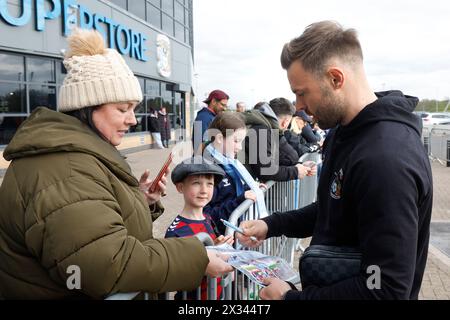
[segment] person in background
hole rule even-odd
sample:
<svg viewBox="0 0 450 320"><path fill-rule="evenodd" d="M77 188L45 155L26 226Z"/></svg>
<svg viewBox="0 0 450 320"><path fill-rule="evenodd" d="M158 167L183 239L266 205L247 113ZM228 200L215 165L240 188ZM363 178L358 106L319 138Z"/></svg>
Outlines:
<svg viewBox="0 0 450 320"><path fill-rule="evenodd" d="M225 172L223 179L215 186L213 197L206 206L204 211L211 216L218 229L219 233L225 233L226 228L220 219L228 220L232 212L244 201L248 199L256 202L258 213L263 216L267 215L263 194L260 189L261 185L257 183L243 165L236 158L239 151L242 150L242 143L246 135L246 126L240 113L230 112L226 112L217 116L209 126L208 133L210 140L203 152L203 156L220 166Z"/></svg>
<svg viewBox="0 0 450 320"><path fill-rule="evenodd" d="M162 149L164 149L164 147L161 140L161 135L159 123L158 118L158 112L152 108L151 107L149 111L149 115L147 118L147 128L150 132L154 142L156 143L157 148Z"/></svg>
<svg viewBox="0 0 450 320"><path fill-rule="evenodd" d="M237 112L241 113L246 111L246 104L243 102L240 102L236 103L236 112Z"/></svg>
<svg viewBox="0 0 450 320"><path fill-rule="evenodd" d="M207 106L202 109L198 112L193 125L192 139L194 155L201 151L200 146L209 139L205 133L213 119L227 109L229 98L228 94L223 91L219 90L213 90L209 95L207 99L203 101Z"/></svg>
<svg viewBox="0 0 450 320"><path fill-rule="evenodd" d="M319 148L319 145L315 143L308 143L305 138L301 135L303 129L306 125L306 121L300 116L298 112L296 112L293 117L290 125L290 129L285 131L284 135L289 144L295 149L299 158L306 153L316 152Z"/></svg>
<svg viewBox="0 0 450 320"><path fill-rule="evenodd" d="M299 110L301 111L296 111L295 116L300 119L304 122L302 126L301 134L304 139L305 139L307 143L314 144L321 144L321 136L316 134L313 129L312 126L313 119L303 110Z"/></svg>
<svg viewBox="0 0 450 320"><path fill-rule="evenodd" d="M162 143L165 148L168 148L170 143L171 137L171 126L170 119L168 115L165 107L162 107L158 112L158 117L159 125L161 136Z"/></svg>
<svg viewBox="0 0 450 320"><path fill-rule="evenodd" d="M294 113L295 109L289 100L282 98L271 99L269 104L265 102L258 103L253 110L249 110L243 114L249 133L246 138L244 153L244 163L253 177L263 181L287 181L301 179L308 175L315 175L316 169L312 162L304 163L308 165L298 163L299 158L297 153L287 142L283 134L284 130L288 127Z"/></svg>

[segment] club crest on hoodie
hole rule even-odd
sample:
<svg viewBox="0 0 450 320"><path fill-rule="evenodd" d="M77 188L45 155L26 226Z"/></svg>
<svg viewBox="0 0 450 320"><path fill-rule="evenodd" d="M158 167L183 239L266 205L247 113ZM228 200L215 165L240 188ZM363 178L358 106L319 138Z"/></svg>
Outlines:
<svg viewBox="0 0 450 320"><path fill-rule="evenodd" d="M334 178L332 181L330 189L330 194L332 198L337 200L341 199L342 193L342 186L344 174L342 167L338 172L334 172Z"/></svg>

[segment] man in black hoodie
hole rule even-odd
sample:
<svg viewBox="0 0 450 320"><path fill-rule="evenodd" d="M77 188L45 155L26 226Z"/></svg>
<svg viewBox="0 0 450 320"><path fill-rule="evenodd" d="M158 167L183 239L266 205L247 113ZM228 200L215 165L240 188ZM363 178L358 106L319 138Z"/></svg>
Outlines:
<svg viewBox="0 0 450 320"><path fill-rule="evenodd" d="M278 279L267 279L268 286L259 293L263 299L417 299L427 259L432 202L432 180L430 164L420 139L422 130L420 120L412 114L419 99L394 91L374 94L369 85L364 71L362 51L354 29L345 30L338 24L327 20L309 26L300 37L285 45L281 56L282 66L286 69L291 88L296 95L296 108L313 115L323 129L337 127L326 140L324 148L325 158L318 188L318 201L297 211L272 215L262 220L248 221L241 224L248 236L255 236L260 240L284 234L289 237L303 238L312 236L311 244L356 247L362 252L361 270L358 275L325 287L309 286L300 291L292 290L288 284ZM377 266L381 272L379 289L372 289L367 280L372 275L370 266ZM240 242L251 246L250 238L238 236Z"/></svg>

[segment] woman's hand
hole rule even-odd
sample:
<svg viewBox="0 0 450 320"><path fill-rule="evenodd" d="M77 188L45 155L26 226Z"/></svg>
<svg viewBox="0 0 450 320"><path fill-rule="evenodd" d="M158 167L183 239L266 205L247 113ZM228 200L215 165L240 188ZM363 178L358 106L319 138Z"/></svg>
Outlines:
<svg viewBox="0 0 450 320"><path fill-rule="evenodd" d="M206 275L214 278L218 277L233 271L233 267L224 261L225 257L224 257L217 252L213 250L206 250L208 255L209 261L209 262L205 271Z"/></svg>
<svg viewBox="0 0 450 320"><path fill-rule="evenodd" d="M143 193L149 205L153 205L161 199L161 197L166 195L167 184L167 180L166 177L169 172L169 169L168 169L158 184L158 186L154 192L150 193L149 189L153 181L148 178L150 173L147 169L142 175L139 181L139 188Z"/></svg>

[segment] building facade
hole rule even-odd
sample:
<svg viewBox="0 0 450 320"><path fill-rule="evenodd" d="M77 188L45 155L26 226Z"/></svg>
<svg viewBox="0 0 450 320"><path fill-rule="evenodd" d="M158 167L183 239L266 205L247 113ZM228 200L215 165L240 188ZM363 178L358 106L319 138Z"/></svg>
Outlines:
<svg viewBox="0 0 450 320"><path fill-rule="evenodd" d="M187 129L191 121L193 94L192 86L193 70L193 15L192 0L0 0L0 155L19 126L36 107L43 106L57 110L58 92L65 76L66 71L62 63L64 53L67 47L67 37L74 28L95 29L102 33L108 47L116 49L121 53L139 80L143 91L144 101L136 108L137 126L132 128L119 149L126 150L148 147L152 142L147 130L146 119L151 108L157 110L165 107L169 115L173 132L177 129ZM0 163L0 169L7 167L6 163Z"/></svg>

